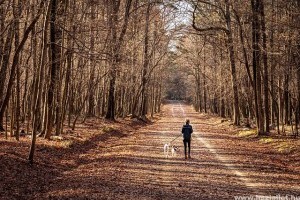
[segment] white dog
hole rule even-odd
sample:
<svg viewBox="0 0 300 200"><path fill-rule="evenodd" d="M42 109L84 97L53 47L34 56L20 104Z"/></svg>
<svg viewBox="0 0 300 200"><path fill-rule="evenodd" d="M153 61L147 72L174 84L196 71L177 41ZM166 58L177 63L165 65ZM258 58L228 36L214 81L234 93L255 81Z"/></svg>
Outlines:
<svg viewBox="0 0 300 200"><path fill-rule="evenodd" d="M164 154L167 158L169 155L169 148L170 144L169 143L165 143L167 144L164 144Z"/></svg>
<svg viewBox="0 0 300 200"><path fill-rule="evenodd" d="M169 143L166 144L164 144L164 155L167 157L169 157L169 151L171 148L171 155L172 157L176 155L176 151L178 151L178 147L172 145L171 147Z"/></svg>

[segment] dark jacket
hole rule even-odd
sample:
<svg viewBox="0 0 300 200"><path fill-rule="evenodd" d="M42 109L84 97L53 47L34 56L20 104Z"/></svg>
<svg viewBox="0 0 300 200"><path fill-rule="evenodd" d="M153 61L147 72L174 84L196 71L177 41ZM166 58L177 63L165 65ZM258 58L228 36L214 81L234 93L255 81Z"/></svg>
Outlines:
<svg viewBox="0 0 300 200"><path fill-rule="evenodd" d="M187 124L183 126L182 131L183 136L184 140L190 140L191 139L191 135L193 132L192 126L188 124Z"/></svg>

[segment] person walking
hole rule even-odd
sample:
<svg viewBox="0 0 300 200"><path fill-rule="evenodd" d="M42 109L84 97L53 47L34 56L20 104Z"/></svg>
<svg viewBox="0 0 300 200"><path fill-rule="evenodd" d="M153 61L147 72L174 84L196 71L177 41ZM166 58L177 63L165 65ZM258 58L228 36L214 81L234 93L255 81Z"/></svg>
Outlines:
<svg viewBox="0 0 300 200"><path fill-rule="evenodd" d="M187 118L185 126L184 124L182 128L183 139L185 154L185 159L190 158L191 158L190 154L191 146L191 134L193 133L193 129L191 125L190 124L190 120L188 119ZM188 148L188 156L187 153L187 146Z"/></svg>

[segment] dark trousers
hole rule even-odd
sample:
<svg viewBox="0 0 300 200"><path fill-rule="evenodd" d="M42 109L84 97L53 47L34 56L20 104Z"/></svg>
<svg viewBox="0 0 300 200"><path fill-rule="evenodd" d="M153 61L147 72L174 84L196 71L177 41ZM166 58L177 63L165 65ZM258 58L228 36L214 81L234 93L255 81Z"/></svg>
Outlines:
<svg viewBox="0 0 300 200"><path fill-rule="evenodd" d="M188 147L188 155L190 155L190 150L191 140L189 139L190 140L184 139L183 141L184 145L185 155L187 155L187 145Z"/></svg>

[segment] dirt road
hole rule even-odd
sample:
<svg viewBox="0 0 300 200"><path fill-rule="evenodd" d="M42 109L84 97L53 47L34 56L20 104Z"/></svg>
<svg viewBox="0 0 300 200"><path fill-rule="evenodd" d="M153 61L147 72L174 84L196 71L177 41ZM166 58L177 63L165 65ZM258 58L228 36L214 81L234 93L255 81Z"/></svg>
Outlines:
<svg viewBox="0 0 300 200"><path fill-rule="evenodd" d="M238 196L259 195L279 195L283 196L288 195L300 196L300 176L298 172L291 169L283 163L273 162L281 155L276 155L269 152L265 152L257 146L237 137L231 135L217 125L220 121L212 121L208 116L197 113L189 105L184 105L179 102L164 105L160 120L126 135L119 134L106 140L100 139L92 141L89 148L83 151L76 162L82 163L78 167L65 171L50 184L48 192L39 195L52 199L186 199L233 199ZM166 158L163 154L163 145L179 135L183 124L186 118L190 119L194 129L192 144L192 159L184 159L181 136L172 143L180 148L178 154L174 157Z"/></svg>

